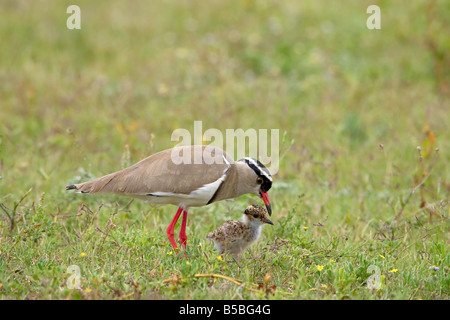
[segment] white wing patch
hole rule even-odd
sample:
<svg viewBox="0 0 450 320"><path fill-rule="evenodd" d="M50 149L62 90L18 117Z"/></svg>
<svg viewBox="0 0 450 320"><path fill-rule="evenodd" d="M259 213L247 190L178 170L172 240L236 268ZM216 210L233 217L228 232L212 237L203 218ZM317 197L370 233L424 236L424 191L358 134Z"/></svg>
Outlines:
<svg viewBox="0 0 450 320"><path fill-rule="evenodd" d="M168 192L155 192L145 195L155 197L151 201L155 203L166 204L173 204L185 207L196 206L202 206L207 204L209 200L213 197L215 193L222 183L225 181L228 169L229 168L225 169L223 174L220 178L213 182L205 185L195 190L188 194L180 194Z"/></svg>

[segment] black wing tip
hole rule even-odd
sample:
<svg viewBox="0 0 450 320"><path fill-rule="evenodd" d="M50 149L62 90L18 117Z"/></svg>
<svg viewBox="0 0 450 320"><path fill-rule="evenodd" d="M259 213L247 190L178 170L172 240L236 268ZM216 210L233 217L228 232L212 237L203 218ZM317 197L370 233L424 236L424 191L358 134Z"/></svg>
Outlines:
<svg viewBox="0 0 450 320"><path fill-rule="evenodd" d="M66 190L73 190L73 189L77 190L77 187L74 185L68 185L70 186L66 186Z"/></svg>

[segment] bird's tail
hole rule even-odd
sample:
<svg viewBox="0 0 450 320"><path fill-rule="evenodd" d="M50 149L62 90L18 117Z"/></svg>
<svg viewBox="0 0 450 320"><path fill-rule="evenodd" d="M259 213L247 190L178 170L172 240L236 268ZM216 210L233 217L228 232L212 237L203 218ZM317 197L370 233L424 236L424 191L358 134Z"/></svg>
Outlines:
<svg viewBox="0 0 450 320"><path fill-rule="evenodd" d="M66 186L66 190L76 190L77 193L121 193L124 191L122 187L116 183L117 177L121 174L123 170L118 172L107 175L93 180L82 183Z"/></svg>
<svg viewBox="0 0 450 320"><path fill-rule="evenodd" d="M84 185L82 184L78 185L72 185L66 186L66 190L75 190L76 193L89 193L89 191L85 191L81 190L78 186Z"/></svg>

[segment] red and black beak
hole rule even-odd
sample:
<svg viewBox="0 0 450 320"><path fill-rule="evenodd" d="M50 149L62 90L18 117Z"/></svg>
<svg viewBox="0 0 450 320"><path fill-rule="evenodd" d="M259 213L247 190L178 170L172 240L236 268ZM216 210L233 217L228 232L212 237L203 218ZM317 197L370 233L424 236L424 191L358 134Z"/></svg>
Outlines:
<svg viewBox="0 0 450 320"><path fill-rule="evenodd" d="M272 211L269 199L268 194L267 192L260 190L260 195L266 207L269 214L270 216L272 212Z"/></svg>

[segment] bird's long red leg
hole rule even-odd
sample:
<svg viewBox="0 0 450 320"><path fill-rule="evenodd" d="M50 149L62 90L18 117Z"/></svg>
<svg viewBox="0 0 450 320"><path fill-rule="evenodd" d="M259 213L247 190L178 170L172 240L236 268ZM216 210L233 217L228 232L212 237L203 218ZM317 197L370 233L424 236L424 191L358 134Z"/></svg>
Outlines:
<svg viewBox="0 0 450 320"><path fill-rule="evenodd" d="M174 236L174 229L177 222L180 216L183 209L182 207L179 207L173 219L169 225L166 231L167 231L167 235L169 240L171 243L174 250L177 251L178 249L178 247L175 241Z"/></svg>
<svg viewBox="0 0 450 320"><path fill-rule="evenodd" d="M187 219L187 211L185 210L183 210L183 215L182 222L180 230L179 237L181 243L184 249L186 250L186 245L187 237L186 233Z"/></svg>

